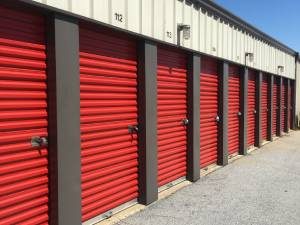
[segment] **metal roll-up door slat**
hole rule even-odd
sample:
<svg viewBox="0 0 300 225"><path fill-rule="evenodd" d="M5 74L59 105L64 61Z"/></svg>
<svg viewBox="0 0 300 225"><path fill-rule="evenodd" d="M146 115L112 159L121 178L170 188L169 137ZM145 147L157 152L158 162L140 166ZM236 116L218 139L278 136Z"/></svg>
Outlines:
<svg viewBox="0 0 300 225"><path fill-rule="evenodd" d="M137 126L137 63L136 42L124 36L107 30L101 30L81 24L80 27L80 93L81 131L82 197L82 221L84 222L103 214L119 206L136 199L138 195L138 166L137 133L131 126Z"/></svg>
<svg viewBox="0 0 300 225"><path fill-rule="evenodd" d="M255 140L255 124L256 102L256 76L255 71L251 70L249 70L248 89L248 116L247 114L248 126L247 131L248 135L247 140L248 138L248 147L254 146Z"/></svg>
<svg viewBox="0 0 300 225"><path fill-rule="evenodd" d="M1 6L0 9L0 119L0 209L0 224L48 224L49 219L48 208L49 181L48 174L48 150L46 146L40 147L33 147L31 143L31 138L39 136L43 137L47 137L48 116L47 111L47 94L45 20L43 16L37 15L36 13L23 10L12 9Z"/></svg>
<svg viewBox="0 0 300 225"><path fill-rule="evenodd" d="M185 54L181 52L172 50L167 48L159 47L158 52L157 87L158 85L158 186L160 187L180 178L186 176L186 167L187 135L186 127L183 123L183 121L187 116L187 59Z"/></svg>
<svg viewBox="0 0 300 225"><path fill-rule="evenodd" d="M275 136L276 136L277 132L278 117L279 111L279 81L277 77L274 77L273 86L273 118L272 135Z"/></svg>
<svg viewBox="0 0 300 225"><path fill-rule="evenodd" d="M241 117L240 110L240 81L239 68L236 66L230 65L229 68L228 92L228 147L229 155L231 155L237 153L239 149L239 143L240 123L240 115Z"/></svg>
<svg viewBox="0 0 300 225"><path fill-rule="evenodd" d="M203 168L208 166L217 162L218 140L218 124L217 120L218 114L218 89L219 85L218 72L218 62L210 58L206 57L202 57L201 63L200 86L200 161L200 167Z"/></svg>
<svg viewBox="0 0 300 225"><path fill-rule="evenodd" d="M263 141L267 140L268 119L268 78L266 74L263 74L262 82L261 99L261 129L262 139Z"/></svg>

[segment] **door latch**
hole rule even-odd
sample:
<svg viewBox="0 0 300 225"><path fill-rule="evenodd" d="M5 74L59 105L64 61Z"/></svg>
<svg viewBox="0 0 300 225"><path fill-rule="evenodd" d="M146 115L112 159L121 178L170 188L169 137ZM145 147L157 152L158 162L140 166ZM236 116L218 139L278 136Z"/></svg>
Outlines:
<svg viewBox="0 0 300 225"><path fill-rule="evenodd" d="M182 120L183 125L186 126L189 124L189 120L186 118Z"/></svg>
<svg viewBox="0 0 300 225"><path fill-rule="evenodd" d="M253 113L256 114L258 112L255 110L253 110Z"/></svg>
<svg viewBox="0 0 300 225"><path fill-rule="evenodd" d="M138 131L138 125L129 125L128 128L128 132L131 134L139 132Z"/></svg>
<svg viewBox="0 0 300 225"><path fill-rule="evenodd" d="M238 112L237 115L240 116L243 114L240 112Z"/></svg>
<svg viewBox="0 0 300 225"><path fill-rule="evenodd" d="M48 141L47 137L45 137L35 136L31 138L31 143L32 147L44 147L48 146Z"/></svg>
<svg viewBox="0 0 300 225"><path fill-rule="evenodd" d="M218 122L220 121L220 117L217 115L215 119L217 123Z"/></svg>

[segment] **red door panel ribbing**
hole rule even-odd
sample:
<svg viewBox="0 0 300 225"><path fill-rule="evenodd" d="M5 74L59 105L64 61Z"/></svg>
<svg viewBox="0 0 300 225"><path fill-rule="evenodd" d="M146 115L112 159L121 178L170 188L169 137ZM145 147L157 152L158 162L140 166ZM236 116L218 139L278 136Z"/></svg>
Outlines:
<svg viewBox="0 0 300 225"><path fill-rule="evenodd" d="M43 17L31 12L20 11L9 9L4 7L0 7L0 224L6 225L13 224L48 224L48 150L44 147L42 148L32 147L31 142L31 138L35 136L47 136L47 128L48 124L47 115L46 55L45 52L45 22Z"/></svg>
<svg viewBox="0 0 300 225"><path fill-rule="evenodd" d="M267 140L268 119L268 76L264 74L263 75L262 79L261 102L261 127L262 141Z"/></svg>
<svg viewBox="0 0 300 225"><path fill-rule="evenodd" d="M287 131L285 130L286 126L287 110L287 98L288 90L287 81L284 77L283 79L282 90L282 95L281 99L282 103L282 111L281 118L282 116L281 123L281 128L282 132L283 132Z"/></svg>
<svg viewBox="0 0 300 225"><path fill-rule="evenodd" d="M203 168L209 165L217 162L218 136L218 123L216 122L216 118L218 115L218 87L219 83L218 78L218 63L214 60L207 57L202 57L201 63L200 86L200 167Z"/></svg>
<svg viewBox="0 0 300 225"><path fill-rule="evenodd" d="M273 90L273 120L272 135L276 135L278 121L277 123L277 120L279 112L279 82L278 78L274 77Z"/></svg>
<svg viewBox="0 0 300 225"><path fill-rule="evenodd" d="M240 122L239 124L240 119L239 115L240 109L240 82L239 67L231 65L230 64L229 70L228 91L228 147L229 155L233 154L238 152L239 148L239 142Z"/></svg>
<svg viewBox="0 0 300 225"><path fill-rule="evenodd" d="M183 119L187 118L187 67L186 69L187 62L186 55L183 53L160 47L159 46L158 51L157 86L158 84L158 185L161 186L186 175L186 151L187 141L186 128L183 124Z"/></svg>
<svg viewBox="0 0 300 225"><path fill-rule="evenodd" d="M251 146L253 146L255 142L255 113L254 113L256 109L255 103L256 95L256 76L255 71L251 70L249 70L248 89L248 113L247 117L248 122L248 126L247 130L248 134L247 140L248 138L248 147Z"/></svg>
<svg viewBox="0 0 300 225"><path fill-rule="evenodd" d="M137 134L129 134L128 125L137 125L137 66L136 43L121 35L115 34L109 31L98 30L81 26L80 31L80 95L81 129L82 197L82 221L88 220L96 216L134 199L138 197L137 142Z"/></svg>

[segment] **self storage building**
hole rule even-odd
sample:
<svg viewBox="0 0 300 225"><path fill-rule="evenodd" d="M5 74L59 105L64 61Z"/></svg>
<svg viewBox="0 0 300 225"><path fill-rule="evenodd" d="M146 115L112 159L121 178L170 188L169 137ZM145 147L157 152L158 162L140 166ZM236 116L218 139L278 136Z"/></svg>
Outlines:
<svg viewBox="0 0 300 225"><path fill-rule="evenodd" d="M209 0L104 0L98 1L42 0L3 0L0 4L0 224L56 224L61 225L94 224L131 205L138 203L147 205L157 200L159 192L184 180L197 181L200 176L200 170L216 164L224 166L228 164L228 159L238 154L245 156L250 148L262 146L266 142L295 128L297 79L295 74L299 69L298 53Z"/></svg>

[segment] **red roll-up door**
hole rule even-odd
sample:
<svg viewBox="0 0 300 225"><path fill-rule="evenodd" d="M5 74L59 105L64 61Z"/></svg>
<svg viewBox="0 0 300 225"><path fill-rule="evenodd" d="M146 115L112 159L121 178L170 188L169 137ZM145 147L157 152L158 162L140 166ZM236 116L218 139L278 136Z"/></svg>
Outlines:
<svg viewBox="0 0 300 225"><path fill-rule="evenodd" d="M240 82L239 67L231 65L229 67L228 94L228 147L229 155L233 154L238 152L239 148L239 141L240 125L239 120L240 122Z"/></svg>
<svg viewBox="0 0 300 225"><path fill-rule="evenodd" d="M31 12L13 10L1 6L0 9L0 225L19 224L48 224L48 151L46 147L33 147L31 143L31 138L39 136L47 137L47 96L46 73L45 32L45 22L43 17Z"/></svg>
<svg viewBox="0 0 300 225"><path fill-rule="evenodd" d="M219 84L218 77L218 63L216 60L206 57L202 57L201 63L200 86L200 167L203 168L209 165L217 162L218 136L218 123L216 119L218 115L218 88Z"/></svg>
<svg viewBox="0 0 300 225"><path fill-rule="evenodd" d="M102 30L80 26L80 96L81 100L80 104L81 118L81 153L82 175L82 221L86 221L92 218L123 204L136 199L138 195L138 170L137 135L134 131L130 132L129 126L133 126L137 124L137 63L136 42L123 35L114 33L107 30Z"/></svg>
<svg viewBox="0 0 300 225"><path fill-rule="evenodd" d="M264 74L263 75L262 80L261 105L261 129L262 139L263 141L267 140L268 119L268 75Z"/></svg>
<svg viewBox="0 0 300 225"><path fill-rule="evenodd" d="M187 116L187 61L185 53L175 51L170 49L165 49L159 46L158 51L158 66L157 73L158 95L158 185L161 186L182 177L186 175L186 160L187 142L186 127L183 123L183 121Z"/></svg>
<svg viewBox="0 0 300 225"><path fill-rule="evenodd" d="M272 135L276 136L277 132L276 133L277 129L278 120L277 120L279 112L279 81L277 77L274 77L273 90L273 122L272 131Z"/></svg>
<svg viewBox="0 0 300 225"><path fill-rule="evenodd" d="M255 116L256 108L255 104L256 94L256 76L255 71L251 70L249 70L248 87L248 113L247 118L248 122L248 126L247 130L248 134L248 147L253 146L254 146L255 142Z"/></svg>
<svg viewBox="0 0 300 225"><path fill-rule="evenodd" d="M282 92L282 96L281 100L282 102L282 112L281 117L282 115L281 124L281 130L284 132L286 132L286 124L287 120L286 122L287 116L287 100L288 88L287 81L284 77L283 79Z"/></svg>

